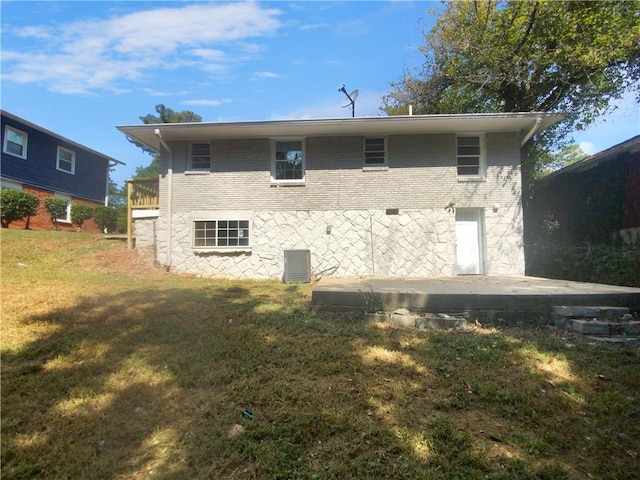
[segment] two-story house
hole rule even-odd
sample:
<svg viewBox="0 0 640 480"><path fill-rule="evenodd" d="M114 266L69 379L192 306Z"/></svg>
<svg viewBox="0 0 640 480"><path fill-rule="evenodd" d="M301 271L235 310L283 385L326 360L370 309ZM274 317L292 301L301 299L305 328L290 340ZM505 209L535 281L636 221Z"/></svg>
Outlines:
<svg viewBox="0 0 640 480"><path fill-rule="evenodd" d="M122 162L105 155L43 128L6 111L1 110L1 125L2 145L0 178L2 188L14 188L35 194L40 200L37 216L31 218L29 224L30 229L51 229L51 222L44 206L44 198L53 197L64 199L67 203L66 215L58 221L59 229L72 229L70 218L70 208L73 202L84 203L92 205L106 205L108 198L109 169ZM82 229L97 231L97 227L90 221ZM24 221L11 223L11 227L24 228Z"/></svg>
<svg viewBox="0 0 640 480"><path fill-rule="evenodd" d="M212 277L251 278L284 278L286 251L308 251L311 274L336 276L427 277L473 274L501 275L524 274L523 231L520 160L521 148L532 136L559 120L562 115L542 113L508 113L500 114L428 115L357 118L139 125L117 127L121 132L160 153L160 207L155 239L157 261L172 271Z"/></svg>

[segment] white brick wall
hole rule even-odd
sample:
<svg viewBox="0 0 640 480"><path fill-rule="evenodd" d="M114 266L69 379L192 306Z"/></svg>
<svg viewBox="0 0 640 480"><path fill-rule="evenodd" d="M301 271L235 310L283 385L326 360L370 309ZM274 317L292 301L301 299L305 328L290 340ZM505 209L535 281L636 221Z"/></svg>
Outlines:
<svg viewBox="0 0 640 480"><path fill-rule="evenodd" d="M487 175L482 181L459 181L456 172L456 143L454 134L392 136L388 138L389 169L382 171L362 171L362 137L315 137L306 139L306 180L304 186L276 187L270 184L270 139L216 141L212 143L212 172L202 175L185 173L187 144L171 144L174 157L172 252L167 256L167 175L160 176L161 213L157 228L158 261L163 264L171 263L172 270L207 276L225 276L237 278L281 278L283 273L283 250L293 248L311 249L314 272L329 271L335 276L446 276L455 274L455 214L444 209L451 201L459 208L477 208L484 212L484 261L486 274L524 274L519 147L518 133L492 133L486 135L487 155ZM240 254L196 253L191 249L191 229L194 218L216 218L218 212L243 211L252 218L252 251ZM399 215L386 215L386 209L399 209ZM326 234L326 225L332 225L332 234ZM167 166L166 152L161 160Z"/></svg>

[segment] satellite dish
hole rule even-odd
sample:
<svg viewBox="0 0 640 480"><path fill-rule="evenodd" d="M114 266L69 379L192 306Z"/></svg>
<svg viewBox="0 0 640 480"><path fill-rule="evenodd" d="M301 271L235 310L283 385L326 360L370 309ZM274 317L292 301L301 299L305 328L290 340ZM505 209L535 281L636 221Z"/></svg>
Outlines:
<svg viewBox="0 0 640 480"><path fill-rule="evenodd" d="M351 107L352 113L352 117L356 116L355 115L355 101L358 96L358 90L356 89L351 92L352 93L347 93L347 91L344 84L343 84L339 91L345 94L349 101L349 102L344 105L342 105L343 108L350 107Z"/></svg>
<svg viewBox="0 0 640 480"><path fill-rule="evenodd" d="M359 92L357 88L355 91L354 89L351 93L347 94L348 97L351 101L341 106L344 108L351 106L355 103L356 98L357 99Z"/></svg>

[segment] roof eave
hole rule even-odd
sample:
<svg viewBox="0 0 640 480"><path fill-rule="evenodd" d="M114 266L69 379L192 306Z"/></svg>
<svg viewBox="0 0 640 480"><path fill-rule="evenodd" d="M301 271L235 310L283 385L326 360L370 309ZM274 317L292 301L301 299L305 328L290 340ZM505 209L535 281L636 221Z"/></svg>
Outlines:
<svg viewBox="0 0 640 480"><path fill-rule="evenodd" d="M518 131L522 139L538 123L537 132L541 131L562 119L564 115L540 112L517 113L453 114L370 117L255 121L225 122L173 123L119 126L115 127L126 135L156 151L160 150L160 140L155 134L155 129L161 129L165 141L187 141L196 138L275 138L281 136L375 135L393 134L496 132Z"/></svg>

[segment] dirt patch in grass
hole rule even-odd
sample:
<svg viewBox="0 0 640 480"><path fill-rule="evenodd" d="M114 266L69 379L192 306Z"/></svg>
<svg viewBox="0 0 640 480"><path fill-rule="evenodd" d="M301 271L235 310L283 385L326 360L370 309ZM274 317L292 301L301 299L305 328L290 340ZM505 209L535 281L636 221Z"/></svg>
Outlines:
<svg viewBox="0 0 640 480"><path fill-rule="evenodd" d="M166 270L156 263L154 254L151 252L140 251L135 249L122 249L118 248L98 252L94 255L83 257L79 265L88 270L98 270L102 272L111 272L120 274L143 275L164 275Z"/></svg>
<svg viewBox="0 0 640 480"><path fill-rule="evenodd" d="M2 234L2 477L9 479L188 479L326 479L333 478L516 479L637 479L640 436L640 358L637 350L592 344L588 340L563 338L546 328L494 330L477 327L462 331L422 331L365 323L358 317L315 313L308 308L309 286L270 282L226 281L168 275L122 245L96 237L50 232L42 234L14 231Z"/></svg>

